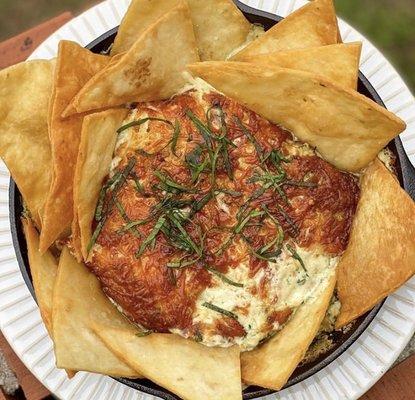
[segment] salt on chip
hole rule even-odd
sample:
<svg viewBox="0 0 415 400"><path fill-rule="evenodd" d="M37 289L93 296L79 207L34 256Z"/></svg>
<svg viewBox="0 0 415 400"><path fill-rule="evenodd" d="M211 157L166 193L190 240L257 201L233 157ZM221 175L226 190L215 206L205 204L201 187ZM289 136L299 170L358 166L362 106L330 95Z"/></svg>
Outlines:
<svg viewBox="0 0 415 400"><path fill-rule="evenodd" d="M189 8L186 3L183 2L145 30L135 43L117 63L113 63L92 78L75 97L65 113L66 116L74 112L78 113L123 105L132 102L139 102L165 99L170 97L183 87L186 81L183 75L187 64L199 60L197 50Z"/></svg>
<svg viewBox="0 0 415 400"><path fill-rule="evenodd" d="M95 332L110 349L134 369L138 370L147 378L176 394L185 400L242 400L241 389L240 360L240 349L236 346L230 348L208 347L173 334L162 334L154 333L140 338L136 329L132 328L126 329L109 327L102 324L95 324Z"/></svg>
<svg viewBox="0 0 415 400"><path fill-rule="evenodd" d="M369 310L375 305L406 282L415 272L415 204L409 196L400 186L398 181L379 160L375 160L367 169L364 174L361 186L361 196L353 223L348 248L340 260L337 290L341 305L340 314L336 322L336 328L344 326Z"/></svg>
<svg viewBox="0 0 415 400"><path fill-rule="evenodd" d="M102 187L105 177L109 174L117 137L117 130L126 116L128 111L124 109L115 109L89 115L84 118L82 129L81 140L77 162L74 181L74 213L73 240L78 252L82 254L85 261L88 257L88 248L92 235L92 225L100 191Z"/></svg>
<svg viewBox="0 0 415 400"><path fill-rule="evenodd" d="M50 112L49 131L52 153L52 182L46 202L40 240L40 249L43 253L53 244L70 225L73 217L73 179L79 144L83 117L78 115L62 120L61 115L71 100L88 81L94 75L107 65L110 58L101 55L97 55L73 42L69 41L60 41L54 80L54 87Z"/></svg>
<svg viewBox="0 0 415 400"><path fill-rule="evenodd" d="M120 327L128 327L129 323L118 311L104 294L96 277L82 264L78 263L70 253L67 247L64 247L60 258L57 276L53 294L52 326L56 360L58 368L63 368L93 372L114 376L129 377L137 377L139 374L124 363L111 352L107 348L93 332L91 326L92 319L99 321L104 324Z"/></svg>
<svg viewBox="0 0 415 400"><path fill-rule="evenodd" d="M247 39L251 26L232 0L187 0L191 13L198 48L201 60L224 60L236 48L240 47ZM149 26L178 4L181 0L133 0L121 24L110 54L118 54L128 50L143 32Z"/></svg>
<svg viewBox="0 0 415 400"><path fill-rule="evenodd" d="M37 226L41 227L41 217L51 181L51 153L48 132L48 112L50 96L52 91L53 73L55 61L36 60L19 64L0 71L0 155L10 171Z"/></svg>
<svg viewBox="0 0 415 400"><path fill-rule="evenodd" d="M324 318L334 290L336 279L336 272L332 270L326 280L322 282L316 292L302 305L298 308L293 316L277 335L272 338L261 346L251 351L242 353L241 355L242 373L242 379L244 383L251 385L257 385L276 390L280 390L286 383L298 365L305 355L310 345L317 334L321 324Z"/></svg>
<svg viewBox="0 0 415 400"><path fill-rule="evenodd" d="M279 51L312 47L323 46L337 43L339 34L336 14L332 0L315 0L307 4L288 16L269 30L262 36L251 43L231 58L234 60L240 61L242 57L251 56Z"/></svg>
<svg viewBox="0 0 415 400"><path fill-rule="evenodd" d="M358 76L359 72L359 65L362 45L360 41L355 43L339 44L301 49L275 52L273 53L241 57L241 61L257 64L267 68L279 67L300 70L317 74L332 81L343 87L357 89Z"/></svg>
<svg viewBox="0 0 415 400"><path fill-rule="evenodd" d="M369 99L353 90L341 87L317 75L308 72L281 68L267 68L249 63L233 62L205 62L188 66L189 70L195 75L203 79L218 90L274 123L282 125L301 140L315 146L325 160L342 170L355 172L367 166L387 143L405 129L405 124L401 119Z"/></svg>

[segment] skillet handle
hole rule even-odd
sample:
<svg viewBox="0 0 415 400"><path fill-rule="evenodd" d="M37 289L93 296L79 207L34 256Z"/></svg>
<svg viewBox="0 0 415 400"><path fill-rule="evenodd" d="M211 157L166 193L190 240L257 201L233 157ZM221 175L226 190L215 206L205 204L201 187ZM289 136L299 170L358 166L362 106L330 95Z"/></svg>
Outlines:
<svg viewBox="0 0 415 400"><path fill-rule="evenodd" d="M396 137L395 142L396 148L399 155L401 167L402 176L404 187L406 191L415 202L415 169L408 157L402 143L400 137Z"/></svg>

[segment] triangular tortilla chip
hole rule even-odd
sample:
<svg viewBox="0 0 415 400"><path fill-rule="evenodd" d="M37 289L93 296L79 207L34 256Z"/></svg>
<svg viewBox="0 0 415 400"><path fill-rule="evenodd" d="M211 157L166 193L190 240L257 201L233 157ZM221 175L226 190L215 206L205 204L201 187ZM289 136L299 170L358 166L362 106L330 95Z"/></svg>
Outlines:
<svg viewBox="0 0 415 400"><path fill-rule="evenodd" d="M368 165L388 142L405 129L405 123L396 116L369 99L353 90L340 87L316 75L302 71L279 68L266 68L249 63L227 62L205 62L188 66L191 72L209 83L215 88L271 121L286 128L301 140L315 147L326 160L340 169L355 172Z"/></svg>
<svg viewBox="0 0 415 400"><path fill-rule="evenodd" d="M30 270L37 301L42 319L49 334L52 338L52 317L53 295L53 291L56 280L58 265L57 261L50 251L41 254L39 250L39 236L37 231L32 222L27 219L22 219L22 222L27 245ZM75 376L76 371L66 370L68 377L71 378Z"/></svg>
<svg viewBox="0 0 415 400"><path fill-rule="evenodd" d="M310 2L304 6L288 16L269 30L262 36L251 43L232 58L239 61L243 57L285 50L313 47L328 45L337 43L338 39L338 31L337 18L332 0L316 0Z"/></svg>
<svg viewBox="0 0 415 400"><path fill-rule="evenodd" d="M71 100L88 81L94 75L108 64L110 58L94 54L71 41L60 41L58 56L55 72L55 77L49 126L49 136L51 141L53 170L52 181L45 207L40 242L40 248L42 252L46 251L55 240L69 227L73 217L72 213L73 203L72 185L82 126L82 116L70 117L62 121L61 114Z"/></svg>
<svg viewBox="0 0 415 400"><path fill-rule="evenodd" d="M302 359L317 333L323 320L335 287L336 277L336 272L332 270L326 281L322 282L320 287L314 295L310 297L306 303L299 307L292 318L279 333L259 348L241 354L242 372L242 379L244 383L279 390L284 386L295 369Z"/></svg>
<svg viewBox="0 0 415 400"><path fill-rule="evenodd" d="M362 180L361 191L361 196L352 228L348 247L339 264L339 272L337 289L339 298L341 302L341 311L336 323L336 327L344 326L369 310L376 304L403 284L415 273L415 203L401 187L395 178L380 161L376 160L366 170Z"/></svg>
<svg viewBox="0 0 415 400"><path fill-rule="evenodd" d="M51 155L47 121L49 100L52 91L53 71L55 64L55 60L47 61L42 60L22 63L0 71L0 155L10 171L37 226L41 226L40 216L42 212L51 181Z"/></svg>
<svg viewBox="0 0 415 400"><path fill-rule="evenodd" d="M197 50L189 8L186 3L182 3L148 28L143 33L126 54L116 64L112 64L89 81L75 97L65 113L66 116L74 111L78 113L93 110L118 106L131 102L141 102L168 98L174 94L183 87L186 81L182 74L185 70L187 64L198 60Z"/></svg>
<svg viewBox="0 0 415 400"><path fill-rule="evenodd" d="M187 0L191 13L197 44L201 60L225 60L232 50L241 46L245 41L250 30L250 24L236 6L232 0ZM156 1L146 0L133 0L121 24L111 52L112 55L121 53L130 49L143 31L178 4L182 0L160 0Z"/></svg>
<svg viewBox="0 0 415 400"><path fill-rule="evenodd" d="M171 391L185 400L241 400L240 350L237 346L230 348L208 347L172 334L153 334L143 337L137 337L137 330L133 328L127 329L113 328L100 324L95 324L95 332L109 348L131 367L140 371L143 375L159 385Z"/></svg>
<svg viewBox="0 0 415 400"><path fill-rule="evenodd" d="M53 289L55 282L57 273L58 265L57 261L50 251L41 254L39 250L39 236L36 229L30 220L26 219L22 219L23 227L27 245L30 270L38 304L42 318L45 324L46 328L50 335L52 334L52 307Z"/></svg>
<svg viewBox="0 0 415 400"><path fill-rule="evenodd" d="M115 376L134 377L139 375L125 364L112 353L107 348L94 333L90 327L92 318L103 324L119 327L129 327L129 323L112 304L102 291L99 281L84 265L77 263L65 246L62 252L59 263L58 272L53 295L53 309L52 318L53 338L55 346L55 354L58 368L65 368L100 373Z"/></svg>
<svg viewBox="0 0 415 400"><path fill-rule="evenodd" d="M339 44L295 50L290 50L252 56L241 57L241 61L257 64L267 68L279 67L300 70L317 74L334 82L343 87L357 89L359 66L362 44L360 41L355 43Z"/></svg>
<svg viewBox="0 0 415 400"><path fill-rule="evenodd" d="M128 111L124 110L110 110L86 116L83 123L81 139L74 180L74 212L75 216L73 226L73 241L78 253L80 249L85 261L88 256L88 247L92 234L92 224L99 195L104 179L109 173L117 137L117 130L121 125Z"/></svg>

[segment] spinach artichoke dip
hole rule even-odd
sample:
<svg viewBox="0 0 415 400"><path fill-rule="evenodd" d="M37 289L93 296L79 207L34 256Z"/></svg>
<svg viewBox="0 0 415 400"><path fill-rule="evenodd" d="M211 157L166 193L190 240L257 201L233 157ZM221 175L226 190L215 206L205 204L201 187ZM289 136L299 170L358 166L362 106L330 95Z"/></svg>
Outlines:
<svg viewBox="0 0 415 400"><path fill-rule="evenodd" d="M202 81L198 80L168 101L133 104L126 121L120 129L110 173L102 189L96 211L88 265L100 280L106 294L130 320L139 326L144 334L152 332L172 332L210 346L228 347L237 343L244 351L253 349L280 330L303 303L319 292L319 285L334 273L340 255L346 248L351 224L359 196L358 177L338 170L323 160L313 148L296 140L292 134L219 93Z"/></svg>

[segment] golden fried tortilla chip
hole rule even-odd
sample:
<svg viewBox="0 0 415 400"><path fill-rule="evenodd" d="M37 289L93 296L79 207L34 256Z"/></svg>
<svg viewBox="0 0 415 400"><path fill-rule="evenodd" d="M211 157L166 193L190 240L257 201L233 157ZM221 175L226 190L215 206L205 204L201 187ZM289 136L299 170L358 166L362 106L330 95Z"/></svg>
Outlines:
<svg viewBox="0 0 415 400"><path fill-rule="evenodd" d="M405 123L396 116L369 99L353 90L344 88L314 74L297 70L278 68L267 68L248 63L226 62L205 62L189 66L189 70L195 75L205 80L215 88L273 122L281 125L290 131L301 140L315 146L325 159L340 169L355 172L368 165L388 142L405 129Z"/></svg>
<svg viewBox="0 0 415 400"><path fill-rule="evenodd" d="M232 50L241 46L245 41L250 30L250 24L236 6L232 0L187 0L191 13L198 48L201 60L225 60ZM181 0L133 0L121 24L111 52L112 55L127 51L147 28L174 7L179 4Z"/></svg>
<svg viewBox="0 0 415 400"><path fill-rule="evenodd" d="M126 116L128 111L124 109L118 110L109 110L99 113L89 115L84 118L81 139L74 180L74 214L73 239L74 247L79 251L80 249L85 261L88 256L88 247L91 240L92 232L92 224L97 204L100 191L102 187L104 178L109 174L117 136L117 130Z"/></svg>
<svg viewBox="0 0 415 400"><path fill-rule="evenodd" d="M0 155L10 171L37 226L41 226L40 214L42 214L51 179L51 155L47 121L48 115L48 105L52 89L54 60L48 61L41 60L22 63L0 71Z"/></svg>
<svg viewBox="0 0 415 400"><path fill-rule="evenodd" d="M37 301L42 319L49 334L52 338L52 315L53 291L56 279L58 267L57 259L48 251L41 255L39 249L39 236L37 231L32 222L27 219L22 219L23 227L27 245L30 269ZM68 377L71 378L75 376L76 371L66 370Z"/></svg>
<svg viewBox="0 0 415 400"><path fill-rule="evenodd" d="M336 277L335 271L333 270L326 281L322 282L320 287L315 294L308 299L302 306L300 306L293 316L281 331L267 342L258 348L241 354L242 372L242 379L244 383L279 390L285 385L289 378L305 355L307 350L312 342L318 331L323 320L335 287Z"/></svg>
<svg viewBox="0 0 415 400"><path fill-rule="evenodd" d="M185 2L179 5L144 31L140 37L128 51L117 63L110 65L91 79L74 98L65 115L74 110L78 113L122 105L130 102L158 100L168 98L178 91L184 85L186 81L182 74L185 70L187 64L198 60L197 50L189 8Z"/></svg>
<svg viewBox="0 0 415 400"><path fill-rule="evenodd" d="M54 256L48 251L43 254L40 253L39 248L39 236L37 231L32 222L27 219L22 219L23 227L27 245L30 269L37 300L41 315L47 329L50 335L52 334L52 305L53 289L56 279L58 264Z"/></svg>
<svg viewBox="0 0 415 400"><path fill-rule="evenodd" d="M236 346L230 348L208 347L172 334L153 334L143 337L137 337L137 330L132 327L127 329L118 328L111 328L102 324L95 324L95 332L109 348L125 362L151 380L186 400L241 400L240 349Z"/></svg>
<svg viewBox="0 0 415 400"><path fill-rule="evenodd" d="M344 44L338 44L294 50L283 51L252 56L242 56L240 61L261 65L267 68L279 67L300 70L317 74L332 81L343 87L357 89L359 66L362 44L361 42Z"/></svg>
<svg viewBox="0 0 415 400"><path fill-rule="evenodd" d="M323 46L337 43L339 34L338 31L337 18L332 0L315 0L307 4L288 16L269 30L262 36L251 43L231 58L234 60L240 61L242 57L251 56L279 51L312 47Z"/></svg>
<svg viewBox="0 0 415 400"><path fill-rule="evenodd" d="M90 327L92 319L104 324L124 328L129 327L129 323L112 304L102 291L99 281L84 265L77 262L65 247L62 252L59 263L58 272L53 294L53 307L52 318L53 338L55 346L55 354L58 368L65 368L93 372L115 376L134 377L139 375L125 364L111 352L107 348L94 333Z"/></svg>
<svg viewBox="0 0 415 400"><path fill-rule="evenodd" d="M68 104L89 79L108 64L110 58L95 54L73 42L67 41L60 41L58 57L55 71L53 95L49 126L49 136L51 141L53 170L52 177L52 183L48 195L45 207L40 242L40 249L43 253L51 246L70 225L73 217L73 185L72 185L80 138L82 123L82 116L75 116L62 120L61 115Z"/></svg>
<svg viewBox="0 0 415 400"><path fill-rule="evenodd" d="M353 223L348 247L339 264L339 272L337 288L339 298L341 302L341 311L336 323L337 328L344 326L369 310L376 304L403 284L415 273L415 204L405 191L401 187L395 178L379 160L375 160L366 170L362 180L361 191L361 196Z"/></svg>

